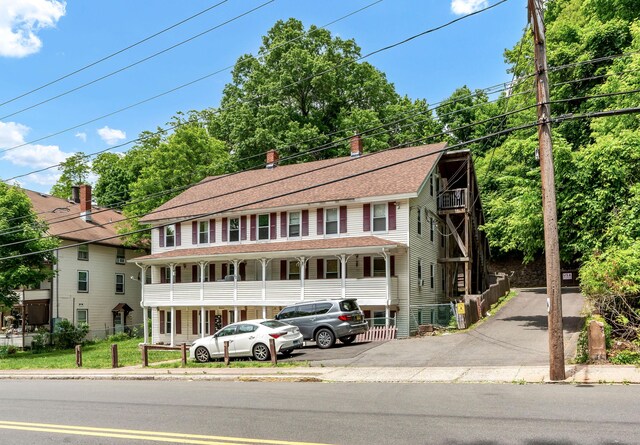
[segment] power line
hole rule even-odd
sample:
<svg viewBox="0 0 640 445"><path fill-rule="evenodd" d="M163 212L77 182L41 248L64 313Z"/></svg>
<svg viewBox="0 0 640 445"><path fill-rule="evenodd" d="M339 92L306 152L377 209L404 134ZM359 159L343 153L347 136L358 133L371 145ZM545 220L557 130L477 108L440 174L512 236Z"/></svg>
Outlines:
<svg viewBox="0 0 640 445"><path fill-rule="evenodd" d="M322 151L337 145L349 139L350 138L345 138L345 140L308 150L303 153L290 156L290 158L317 152ZM201 185L229 177L229 175L223 175L210 178L210 179L194 184L177 188L178 189L183 190L190 187ZM503 118L503 115L499 115L460 127L460 129L485 123L491 120ZM446 134L446 131L422 137L420 141L425 142L439 136ZM89 229L90 228L83 228L48 236L49 237L57 237ZM145 215L143 214L139 214L137 215L129 216L121 220L112 222L113 224L120 223L124 221L135 219ZM4 247L41 239L43 237L32 239L19 241L2 245ZM77 217L72 217L68 215L63 219L58 221L48 222L49 225L73 220ZM535 105L523 107L523 109L517 110L507 113L507 115L513 114L533 108ZM234 193L254 188L254 185L247 188L239 190L234 190ZM253 169L248 169L244 171L233 173L233 175L244 173ZM202 200L194 201L199 202L215 198L215 197L209 197ZM93 213L95 214L110 210L112 209L106 209ZM383 151L387 151L390 149L387 149L368 154L371 155ZM273 182L275 183L284 179L290 179L288 178L281 178ZM396 145L396 148L406 145L404 144ZM225 196L228 194L216 196L218 197ZM173 208L178 208L183 206L170 207ZM20 231L20 226L15 229ZM0 235L7 234L5 231L4 233L0 233ZM289 158L283 158L284 161ZM299 176L297 175L293 175L292 177ZM144 214L152 214L153 212ZM414 125L412 123L407 125ZM307 174L308 172L303 173Z"/></svg>
<svg viewBox="0 0 640 445"><path fill-rule="evenodd" d="M324 186L329 185L399 165L445 152L466 145L479 142L489 138L519 130L535 127L540 123L535 122L507 129L460 143L438 150L425 154L415 156L411 158L387 164L335 179L330 180L317 184L301 188L297 192L303 192ZM32 252L0 258L0 261L55 251L92 243L99 242L134 234L139 233L148 232L148 228L129 231L116 235L101 238L89 241L85 241L57 247L52 249L46 249L36 252ZM287 193L277 194L269 197L240 204L223 209L218 211L206 213L191 217L184 218L180 218L174 223L180 223L197 220L206 217L222 214L248 206L258 204L287 196L291 193ZM208 197L175 207L180 207L203 201L221 197L222 195L214 197ZM316 171L333 167L340 163L335 163L313 170ZM341 162L342 163L352 162L363 157L354 159L349 158ZM402 147L404 144L389 148L385 151L391 150ZM261 184L259 186L267 185L271 182L278 182L280 179ZM414 144L422 140L421 138L410 142L410 144ZM364 156L372 156L379 152L375 152ZM147 214L157 213L157 210ZM229 192L230 193L237 193L237 191ZM304 174L302 173L295 176Z"/></svg>
<svg viewBox="0 0 640 445"><path fill-rule="evenodd" d="M54 136L68 132L110 116L114 115L159 98L202 81L233 68L235 65L230 65L173 88L142 100L119 109L73 126L42 137L7 148L0 150L0 154L9 151L42 141ZM338 18L320 27L305 33L303 35L310 35L320 30L365 10L385 0L377 0L371 3ZM288 44L300 39L301 35L277 45L266 53L267 54L280 47ZM240 65L245 61L239 61Z"/></svg>
<svg viewBox="0 0 640 445"><path fill-rule="evenodd" d="M54 96L37 103L1 117L0 120L3 120L39 106L89 86L147 61L191 41L230 23L236 20L254 12L269 4L274 2L276 0L268 0L265 2L258 6L204 31L189 38L135 62L110 73Z"/></svg>
<svg viewBox="0 0 640 445"><path fill-rule="evenodd" d="M101 63L111 58L135 47L156 37L189 21L229 1L230 0L222 0L222 1L200 11L176 23L119 50L107 55L84 66L46 83L5 101L0 103L0 107L6 105L31 94L88 69Z"/></svg>
<svg viewBox="0 0 640 445"><path fill-rule="evenodd" d="M327 73L358 62L371 56L393 48L425 35L449 26L459 21L488 10L508 1L509 0L501 0L500 2L448 22L435 28L432 28L395 43L371 52L352 60L347 61L310 76L307 77L275 90L283 90L297 84L323 75ZM92 153L86 156L94 156L98 154L144 140L144 138L138 138ZM4 180L5 182L49 170L58 166L61 164L55 164L29 173L20 175ZM173 125L150 134L148 137L160 134L178 127L180 125ZM265 93L250 98L251 101L260 99L269 93ZM241 102L243 103L248 102L249 100ZM216 111L220 113L220 109ZM276 0L269 0L271 2Z"/></svg>

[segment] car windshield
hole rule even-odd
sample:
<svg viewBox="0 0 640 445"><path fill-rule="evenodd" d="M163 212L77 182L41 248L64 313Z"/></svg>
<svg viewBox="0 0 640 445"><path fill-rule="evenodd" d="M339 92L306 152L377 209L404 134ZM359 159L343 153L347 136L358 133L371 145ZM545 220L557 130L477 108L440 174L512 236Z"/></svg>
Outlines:
<svg viewBox="0 0 640 445"><path fill-rule="evenodd" d="M276 320L267 320L260 323L261 324L267 327L272 328L279 328L284 327L289 325Z"/></svg>
<svg viewBox="0 0 640 445"><path fill-rule="evenodd" d="M345 312L358 311L359 309L357 302L354 300L346 300L341 302L340 303L340 307L343 312Z"/></svg>

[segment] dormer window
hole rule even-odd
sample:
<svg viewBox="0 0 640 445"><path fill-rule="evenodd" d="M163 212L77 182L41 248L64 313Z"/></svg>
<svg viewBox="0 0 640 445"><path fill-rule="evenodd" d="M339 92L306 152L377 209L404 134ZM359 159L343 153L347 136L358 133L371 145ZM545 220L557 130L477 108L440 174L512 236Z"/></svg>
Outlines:
<svg viewBox="0 0 640 445"><path fill-rule="evenodd" d="M165 246L167 247L171 247L175 246L175 225L169 225L165 227Z"/></svg>
<svg viewBox="0 0 640 445"><path fill-rule="evenodd" d="M229 221L229 241L232 242L238 242L240 239L240 219L238 218L230 218Z"/></svg>

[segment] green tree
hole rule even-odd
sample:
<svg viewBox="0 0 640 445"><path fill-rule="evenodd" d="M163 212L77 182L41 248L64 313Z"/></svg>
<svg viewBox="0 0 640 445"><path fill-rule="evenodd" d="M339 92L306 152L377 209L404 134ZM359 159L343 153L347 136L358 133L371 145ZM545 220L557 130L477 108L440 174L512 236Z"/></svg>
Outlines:
<svg viewBox="0 0 640 445"><path fill-rule="evenodd" d="M0 258L7 258L0 260L0 306L10 306L17 300L16 289L32 287L53 276L53 271L51 266L56 261L53 252L40 252L44 250L52 249L58 246L57 239L45 238L47 227L34 213L29 198L19 188L0 182Z"/></svg>
<svg viewBox="0 0 640 445"><path fill-rule="evenodd" d="M79 152L69 157L59 165L58 170L62 172L61 176L51 189L50 193L54 196L65 199L69 199L72 193L71 186L87 183L89 174L91 170L88 157L82 152Z"/></svg>
<svg viewBox="0 0 640 445"><path fill-rule="evenodd" d="M126 156L118 154L106 152L98 155L92 164L92 172L98 176L98 179L93 190L93 194L98 205L110 208L121 209L125 202L129 201L130 195L129 187L136 179L141 169L141 165L131 161L136 157L132 154Z"/></svg>
<svg viewBox="0 0 640 445"><path fill-rule="evenodd" d="M143 142L134 148L118 162L129 164L130 172L137 172L135 181L128 183L131 202L123 207L125 215L130 219L120 226L121 232L143 229L137 222L138 217L144 216L181 192L191 185L200 181L208 176L221 174L227 171L229 164L229 155L224 144L210 135L201 113L192 112L187 115L178 114L170 124L176 130L170 134L155 134L145 133L150 138L142 138ZM145 232L128 237L128 241L132 244L143 246L148 242Z"/></svg>
<svg viewBox="0 0 640 445"><path fill-rule="evenodd" d="M233 149L233 160L237 168L245 168L259 165L264 162L263 151L278 147L281 157L295 155L323 144L330 144L328 149L297 157L293 162L329 158L348 153L348 143L331 144L359 132L364 134L364 150L375 150L398 144L430 132L436 127L424 101L413 101L399 96L383 74L367 62L358 62L361 50L352 39L346 40L332 36L329 31L312 26L307 31L299 20L277 21L264 37L257 56L245 55L239 58L233 70L232 82L225 87L220 109L212 115L213 134ZM399 124L382 134L380 127L367 136L366 130L409 116L418 111L424 112L414 118L414 127Z"/></svg>

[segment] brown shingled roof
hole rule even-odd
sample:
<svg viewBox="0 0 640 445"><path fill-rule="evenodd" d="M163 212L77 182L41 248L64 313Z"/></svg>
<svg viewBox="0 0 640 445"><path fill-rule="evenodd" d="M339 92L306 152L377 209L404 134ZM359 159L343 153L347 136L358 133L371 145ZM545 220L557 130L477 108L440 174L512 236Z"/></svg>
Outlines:
<svg viewBox="0 0 640 445"><path fill-rule="evenodd" d="M91 241L118 235L114 223L124 218L121 214L113 210L93 207L92 222L83 221L80 216L80 205L63 199L29 190L22 189L31 200L34 210L40 218L48 223L48 233L66 240L79 241ZM123 244L120 238L111 238L97 243L115 246L122 246Z"/></svg>
<svg viewBox="0 0 640 445"><path fill-rule="evenodd" d="M373 236L334 238L321 239L260 243L240 244L184 249L178 249L136 258L136 261L200 257L223 255L268 253L324 249L368 248L379 247L383 248L404 247L403 244L383 239Z"/></svg>
<svg viewBox="0 0 640 445"><path fill-rule="evenodd" d="M413 194L417 192L440 157L447 143L434 144L383 151L354 158L345 157L298 164L279 166L272 169L253 170L230 175L207 178L167 202L151 213L140 219L142 223L218 213L231 210L236 211L292 206L313 203L380 196Z"/></svg>

